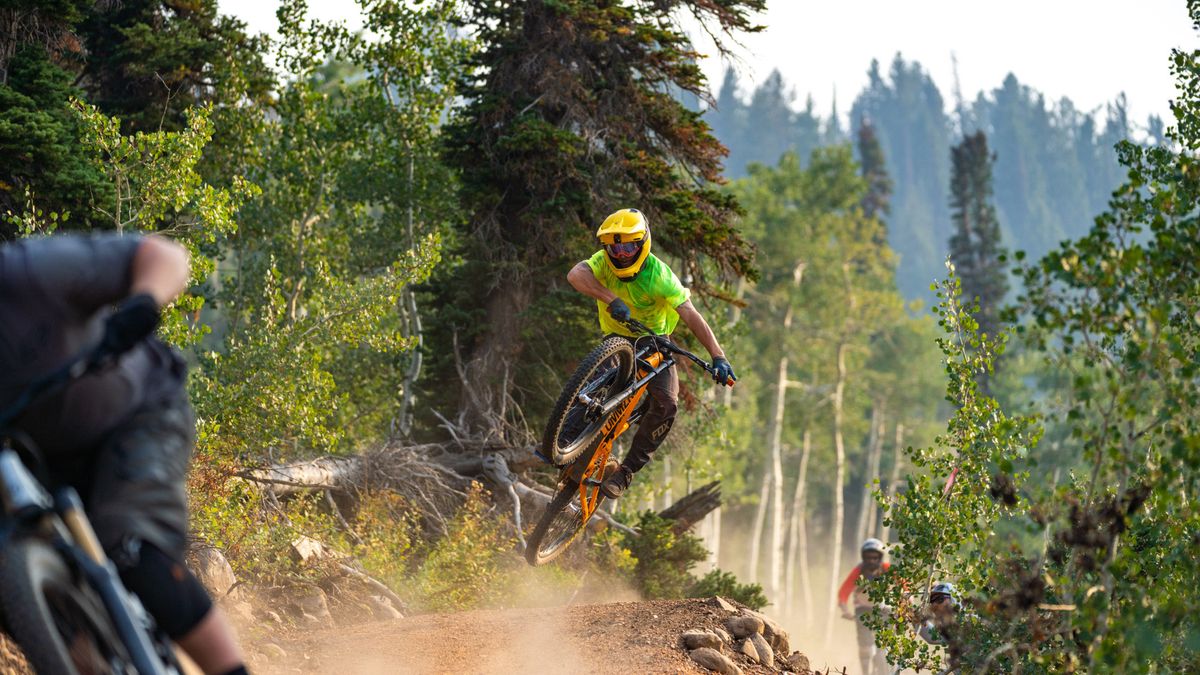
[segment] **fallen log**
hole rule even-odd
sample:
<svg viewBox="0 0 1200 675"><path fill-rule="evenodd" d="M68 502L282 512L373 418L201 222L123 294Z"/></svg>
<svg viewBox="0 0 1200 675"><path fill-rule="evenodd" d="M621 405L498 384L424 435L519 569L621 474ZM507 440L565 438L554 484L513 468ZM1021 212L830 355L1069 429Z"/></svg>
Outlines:
<svg viewBox="0 0 1200 675"><path fill-rule="evenodd" d="M659 513L664 519L676 521L673 528L676 533L680 533L689 529L701 520L709 513L721 505L720 485L719 481L713 481L693 491Z"/></svg>
<svg viewBox="0 0 1200 675"><path fill-rule="evenodd" d="M483 443L456 442L447 444L394 445L357 455L323 457L247 470L238 474L241 478L259 484L276 498L314 490L348 493L378 487L393 490L405 496L419 509L433 529L444 532L446 524L466 496L466 490L472 480L484 478L500 492L508 493L514 501L514 520L521 523L520 499L544 508L553 497L553 490L519 478L514 471L545 465L527 449L495 446ZM689 529L720 504L719 482L714 481L692 492L661 512L659 516L676 521L675 530L680 532ZM599 520L628 534L637 535L636 530L620 523L602 508L596 515Z"/></svg>

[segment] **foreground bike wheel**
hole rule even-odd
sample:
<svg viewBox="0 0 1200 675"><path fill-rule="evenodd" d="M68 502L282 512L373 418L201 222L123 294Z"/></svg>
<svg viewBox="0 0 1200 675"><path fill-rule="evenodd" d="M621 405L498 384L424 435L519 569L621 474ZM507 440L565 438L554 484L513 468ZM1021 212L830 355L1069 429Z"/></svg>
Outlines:
<svg viewBox="0 0 1200 675"><path fill-rule="evenodd" d="M580 392L587 392L588 396L597 401L602 401L627 386L634 371L634 350L629 341L617 336L605 340L586 357L568 381L553 409L543 436L541 451L544 458L556 466L565 466L581 455L594 449L600 441L604 419L578 400Z"/></svg>
<svg viewBox="0 0 1200 675"><path fill-rule="evenodd" d="M39 540L27 539L10 543L0 555L0 609L3 613L6 630L12 635L38 673L82 675L135 672L98 596L89 588L78 583L58 553L48 544Z"/></svg>
<svg viewBox="0 0 1200 675"><path fill-rule="evenodd" d="M529 564L535 566L543 565L555 559L565 551L587 525L580 502L580 484L574 480L566 479L548 506L527 542L526 559ZM603 501L603 496L598 493L599 487L589 486L585 489L589 500L596 499Z"/></svg>

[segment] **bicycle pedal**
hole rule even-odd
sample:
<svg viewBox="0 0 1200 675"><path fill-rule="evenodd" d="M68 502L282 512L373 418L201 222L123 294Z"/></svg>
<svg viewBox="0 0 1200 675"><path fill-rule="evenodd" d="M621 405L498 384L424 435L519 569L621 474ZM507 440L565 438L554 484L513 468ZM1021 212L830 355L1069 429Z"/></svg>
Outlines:
<svg viewBox="0 0 1200 675"><path fill-rule="evenodd" d="M600 487L603 482L592 478L588 478L584 480L584 484L590 487Z"/></svg>

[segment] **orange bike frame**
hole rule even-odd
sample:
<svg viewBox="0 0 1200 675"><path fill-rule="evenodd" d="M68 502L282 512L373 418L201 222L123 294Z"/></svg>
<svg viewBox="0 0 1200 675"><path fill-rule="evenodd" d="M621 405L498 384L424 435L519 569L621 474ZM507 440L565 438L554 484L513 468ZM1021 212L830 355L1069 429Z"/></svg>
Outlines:
<svg viewBox="0 0 1200 675"><path fill-rule="evenodd" d="M587 478L598 475L603 480L603 471L611 454L613 444L630 426L629 419L648 386L648 382L622 403L618 413L611 416L602 430L602 439L579 480L580 502L584 523L590 519L598 507L602 497L599 488L587 484ZM663 355L659 352L653 352L646 357L645 362L655 369L662 363ZM639 367L636 377L643 377L649 372Z"/></svg>

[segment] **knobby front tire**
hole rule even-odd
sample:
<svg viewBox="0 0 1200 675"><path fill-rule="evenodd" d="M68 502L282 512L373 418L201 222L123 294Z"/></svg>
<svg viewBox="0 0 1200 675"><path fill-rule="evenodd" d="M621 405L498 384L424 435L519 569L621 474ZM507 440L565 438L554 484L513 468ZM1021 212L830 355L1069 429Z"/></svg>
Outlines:
<svg viewBox="0 0 1200 675"><path fill-rule="evenodd" d="M78 582L57 551L47 543L37 539L11 541L0 555L0 610L3 614L5 628L20 646L37 673L74 674L96 672L124 672L131 662L109 619L103 604L95 592Z"/></svg>
<svg viewBox="0 0 1200 675"><path fill-rule="evenodd" d="M587 525L580 502L580 483L567 479L550 502L528 541L526 551L526 560L530 565L539 566L546 564L558 557L566 550ZM589 499L598 498L602 504L603 497L597 494L599 487L588 486Z"/></svg>
<svg viewBox="0 0 1200 675"><path fill-rule="evenodd" d="M592 399L602 402L628 385L633 374L635 357L633 347L628 340L616 336L605 340L583 360L567 383L554 407L543 435L541 454L554 465L562 467L595 448L601 440L604 416L590 414L586 406L578 401L580 392L589 387Z"/></svg>

